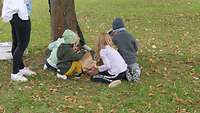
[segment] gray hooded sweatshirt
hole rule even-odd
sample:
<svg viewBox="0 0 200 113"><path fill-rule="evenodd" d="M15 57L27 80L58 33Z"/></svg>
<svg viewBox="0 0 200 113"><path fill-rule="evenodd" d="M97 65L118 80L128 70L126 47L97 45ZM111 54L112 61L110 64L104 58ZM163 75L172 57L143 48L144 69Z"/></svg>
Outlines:
<svg viewBox="0 0 200 113"><path fill-rule="evenodd" d="M113 22L112 26L113 30L117 32L117 34L112 38L113 42L118 48L119 53L121 54L127 64L130 65L136 63L136 54L138 53L136 53L138 49L138 46L136 41L134 37L129 33L125 30L124 25L124 24L121 18L116 18Z"/></svg>

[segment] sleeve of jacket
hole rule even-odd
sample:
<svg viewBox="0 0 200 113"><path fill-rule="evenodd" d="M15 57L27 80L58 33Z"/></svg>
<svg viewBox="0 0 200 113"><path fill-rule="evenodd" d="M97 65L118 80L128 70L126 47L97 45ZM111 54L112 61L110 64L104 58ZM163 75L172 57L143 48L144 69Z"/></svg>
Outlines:
<svg viewBox="0 0 200 113"><path fill-rule="evenodd" d="M99 72L102 72L110 69L111 68L111 64L110 64L109 60L106 55L107 54L106 51L100 51L100 56L103 62L103 65L99 66L98 68Z"/></svg>
<svg viewBox="0 0 200 113"><path fill-rule="evenodd" d="M116 45L117 45L116 38L114 36L112 39L112 42Z"/></svg>
<svg viewBox="0 0 200 113"><path fill-rule="evenodd" d="M48 49L51 50L53 50L53 47L54 49L57 43L57 41L54 41L52 42L48 45Z"/></svg>
<svg viewBox="0 0 200 113"><path fill-rule="evenodd" d="M82 51L79 53L76 52L72 49L69 50L71 54L70 53L70 57L69 55L71 61L75 61L80 60L83 56L85 52L83 51Z"/></svg>
<svg viewBox="0 0 200 113"><path fill-rule="evenodd" d="M60 46L62 46L61 44L58 48L57 52L57 56L58 60L62 60L64 57L64 51L62 47Z"/></svg>
<svg viewBox="0 0 200 113"><path fill-rule="evenodd" d="M133 42L133 45L136 51L138 51L138 43L134 38L132 42Z"/></svg>

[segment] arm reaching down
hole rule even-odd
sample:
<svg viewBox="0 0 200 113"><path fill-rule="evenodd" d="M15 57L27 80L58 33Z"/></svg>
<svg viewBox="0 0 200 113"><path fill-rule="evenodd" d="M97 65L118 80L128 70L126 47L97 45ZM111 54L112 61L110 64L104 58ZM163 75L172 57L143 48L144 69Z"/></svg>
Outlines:
<svg viewBox="0 0 200 113"><path fill-rule="evenodd" d="M109 70L111 67L111 65L108 58L107 59L106 51L102 50L100 52L100 56L103 62L103 65L99 66L98 68L99 72L101 72Z"/></svg>

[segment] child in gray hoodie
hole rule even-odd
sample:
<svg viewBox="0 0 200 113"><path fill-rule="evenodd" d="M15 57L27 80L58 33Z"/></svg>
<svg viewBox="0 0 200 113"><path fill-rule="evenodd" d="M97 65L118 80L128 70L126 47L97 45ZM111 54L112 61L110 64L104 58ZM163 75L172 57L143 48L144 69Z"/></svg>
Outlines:
<svg viewBox="0 0 200 113"><path fill-rule="evenodd" d="M112 34L114 34L112 40L114 44L118 47L118 50L121 55L124 59L128 66L128 68L132 76L127 76L127 78L129 81L133 81L136 82L140 80L141 69L140 69L139 65L136 61L136 57L138 49L138 45L135 39L131 34L127 32L124 26L124 24L121 18L120 19L119 17L115 19L112 24Z"/></svg>

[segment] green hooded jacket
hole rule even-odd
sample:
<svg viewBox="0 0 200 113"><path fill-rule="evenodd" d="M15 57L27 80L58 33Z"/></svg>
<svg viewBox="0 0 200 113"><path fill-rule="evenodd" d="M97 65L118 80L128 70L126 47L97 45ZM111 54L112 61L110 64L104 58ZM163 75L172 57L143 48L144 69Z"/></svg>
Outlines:
<svg viewBox="0 0 200 113"><path fill-rule="evenodd" d="M58 48L62 43L69 44L77 43L79 41L79 37L72 31L67 29L67 30L64 31L62 38L59 38L55 41L49 44L48 49L51 50L51 53L48 59L47 58L47 63L49 63L52 67L57 68L58 58L57 59L57 54Z"/></svg>
<svg viewBox="0 0 200 113"><path fill-rule="evenodd" d="M70 68L73 61L77 61L81 59L83 56L85 52L83 51L82 51L78 53L73 50L73 45L71 44L64 44L64 43L60 45L57 52L58 61L57 65L58 71L59 74L64 75Z"/></svg>

